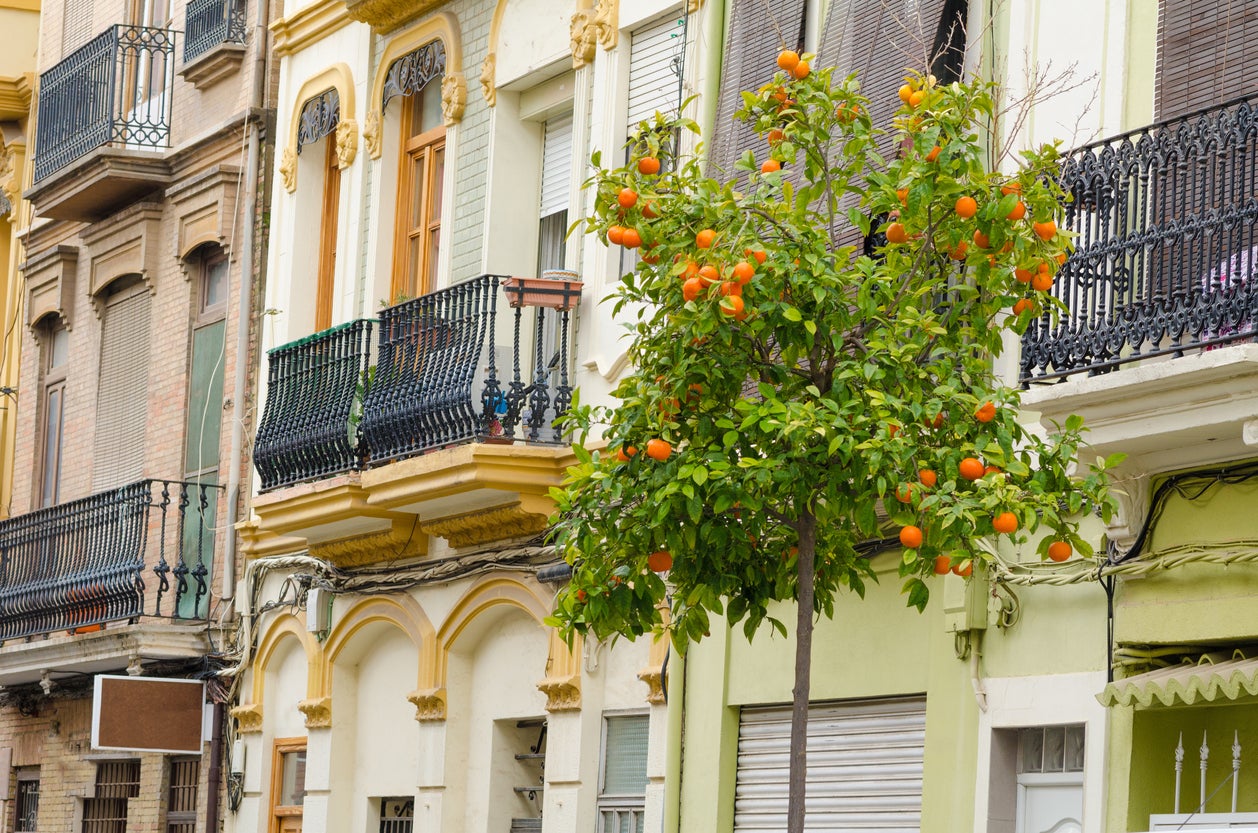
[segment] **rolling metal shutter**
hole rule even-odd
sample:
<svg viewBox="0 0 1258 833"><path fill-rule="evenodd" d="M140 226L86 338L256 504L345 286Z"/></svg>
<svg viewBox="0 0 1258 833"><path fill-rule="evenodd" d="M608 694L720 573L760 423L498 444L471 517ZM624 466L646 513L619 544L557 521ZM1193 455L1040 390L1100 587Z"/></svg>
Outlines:
<svg viewBox="0 0 1258 833"><path fill-rule="evenodd" d="M143 285L122 292L107 302L102 327L92 489L97 492L137 481L144 477L145 432L148 404L148 375L151 308L150 294Z"/></svg>
<svg viewBox="0 0 1258 833"><path fill-rule="evenodd" d="M1155 101L1157 120L1166 120L1243 96L1258 92L1258 5L1242 0L1161 0L1159 6Z"/></svg>
<svg viewBox="0 0 1258 833"><path fill-rule="evenodd" d="M573 122L571 113L560 117L548 119L545 123L544 135L540 216L544 217L568 209L573 147Z"/></svg>
<svg viewBox="0 0 1258 833"><path fill-rule="evenodd" d="M811 705L808 725L807 830L846 831L918 832L920 827L925 725L925 698L899 698ZM740 720L734 822L735 833L779 833L786 828L791 707L787 706L743 708Z"/></svg>
<svg viewBox="0 0 1258 833"><path fill-rule="evenodd" d="M657 110L668 116L675 116L679 108L679 83L684 51L684 20L678 10L632 33L628 89L627 129L631 134L642 120L652 120Z"/></svg>

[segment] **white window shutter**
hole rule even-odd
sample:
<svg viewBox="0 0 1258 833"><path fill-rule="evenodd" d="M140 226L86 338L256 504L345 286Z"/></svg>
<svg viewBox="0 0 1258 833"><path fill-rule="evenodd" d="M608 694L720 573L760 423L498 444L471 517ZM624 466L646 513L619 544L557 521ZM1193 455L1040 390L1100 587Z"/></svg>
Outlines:
<svg viewBox="0 0 1258 833"><path fill-rule="evenodd" d="M675 116L679 108L679 78L684 52L684 22L682 14L678 10L632 33L631 39L627 119L627 131L632 133L641 121L652 119L657 110L669 116Z"/></svg>
<svg viewBox="0 0 1258 833"><path fill-rule="evenodd" d="M103 491L140 480L144 475L145 427L147 422L149 345L151 310L150 294L145 288L139 287L107 302L102 327L92 492Z"/></svg>
<svg viewBox="0 0 1258 833"><path fill-rule="evenodd" d="M573 146L573 122L571 113L545 121L544 136L540 217L546 217L568 208Z"/></svg>

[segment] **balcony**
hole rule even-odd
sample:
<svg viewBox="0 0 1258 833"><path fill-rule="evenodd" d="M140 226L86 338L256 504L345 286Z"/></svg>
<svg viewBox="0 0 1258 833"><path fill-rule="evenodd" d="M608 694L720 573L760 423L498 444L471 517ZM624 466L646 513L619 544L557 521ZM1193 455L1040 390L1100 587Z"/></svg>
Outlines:
<svg viewBox="0 0 1258 833"><path fill-rule="evenodd" d="M229 75L239 67L243 59L247 34L246 0L192 0L187 7L181 76L198 87L205 87Z"/></svg>
<svg viewBox="0 0 1258 833"><path fill-rule="evenodd" d="M1099 452L1122 451L1134 457L1128 467L1147 472L1258 455L1258 346L1253 345L1258 329L1258 100L1252 97L1085 146L1067 155L1060 180L1071 198L1063 226L1076 234L1076 248L1064 265L1052 291L1068 310L1055 320L1047 315L1031 323L1022 341L1021 381L1030 388L1023 403L1054 421L1079 412L1093 428L1087 439Z"/></svg>
<svg viewBox="0 0 1258 833"><path fill-rule="evenodd" d="M209 613L215 518L221 486L170 481L145 480L85 498L0 521L0 641L7 642L0 669L0 685L39 678L40 668L87 670L124 666L132 653L153 659L198 656L205 651L203 631Z"/></svg>
<svg viewBox="0 0 1258 833"><path fill-rule="evenodd" d="M40 76L33 186L26 195L40 215L63 220L92 221L129 202L170 182L169 164L158 151L169 146L174 65L174 31L126 25L114 25Z"/></svg>
<svg viewBox="0 0 1258 833"><path fill-rule="evenodd" d="M253 504L266 534L304 540L308 546L364 537L387 549L396 537L411 542L416 525L458 546L492 539L506 529L519 535L542 530L549 511L548 487L558 484L570 453L557 420L572 403L570 372L571 307L579 296L580 283L544 281L539 295L525 294L515 279L485 275L383 310L378 320L351 322L269 352L268 396L255 443L254 459L264 493Z"/></svg>

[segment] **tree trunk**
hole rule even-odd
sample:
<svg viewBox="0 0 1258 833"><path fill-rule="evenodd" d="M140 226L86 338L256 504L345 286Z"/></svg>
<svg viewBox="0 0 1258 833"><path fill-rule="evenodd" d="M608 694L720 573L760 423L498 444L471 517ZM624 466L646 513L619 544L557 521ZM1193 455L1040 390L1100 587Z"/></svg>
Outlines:
<svg viewBox="0 0 1258 833"><path fill-rule="evenodd" d="M811 654L814 618L813 612L816 540L816 520L812 512L804 512L798 522L798 605L796 631L796 652L790 744L787 833L803 833L805 820L805 803L808 705L810 692Z"/></svg>

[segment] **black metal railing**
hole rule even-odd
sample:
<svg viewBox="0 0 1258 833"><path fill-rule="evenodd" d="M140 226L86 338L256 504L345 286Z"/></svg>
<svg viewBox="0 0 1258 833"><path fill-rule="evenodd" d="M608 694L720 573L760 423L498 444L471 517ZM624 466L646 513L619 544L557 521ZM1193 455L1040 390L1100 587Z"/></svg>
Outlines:
<svg viewBox="0 0 1258 833"><path fill-rule="evenodd" d="M189 63L215 47L225 43L244 44L247 35L246 0L193 0L187 5L183 57L184 63Z"/></svg>
<svg viewBox="0 0 1258 833"><path fill-rule="evenodd" d="M1173 356L1255 337L1258 318L1258 98L1252 97L1085 146L1065 157L1060 180L1070 197L1064 227L1077 234L1076 249L1063 266L1052 292L1069 310L1055 322L1047 315L1031 323L1023 338L1021 372L1023 383L1063 378L1077 372L1099 373L1155 356Z"/></svg>
<svg viewBox="0 0 1258 833"><path fill-rule="evenodd" d="M41 75L39 93L34 178L37 182L98 147L113 143L137 149L154 149L169 146L170 134L171 93L173 84L175 31L128 25L114 25Z"/></svg>
<svg viewBox="0 0 1258 833"><path fill-rule="evenodd" d="M267 402L254 442L254 461L265 490L357 469L362 461L358 438L358 422L368 381L373 321L359 319L269 351Z"/></svg>
<svg viewBox="0 0 1258 833"><path fill-rule="evenodd" d="M97 629L105 623L154 616L181 619L205 619L208 615L215 523L220 486L175 481L145 480L85 498L0 521L0 640L64 630L79 632Z"/></svg>

